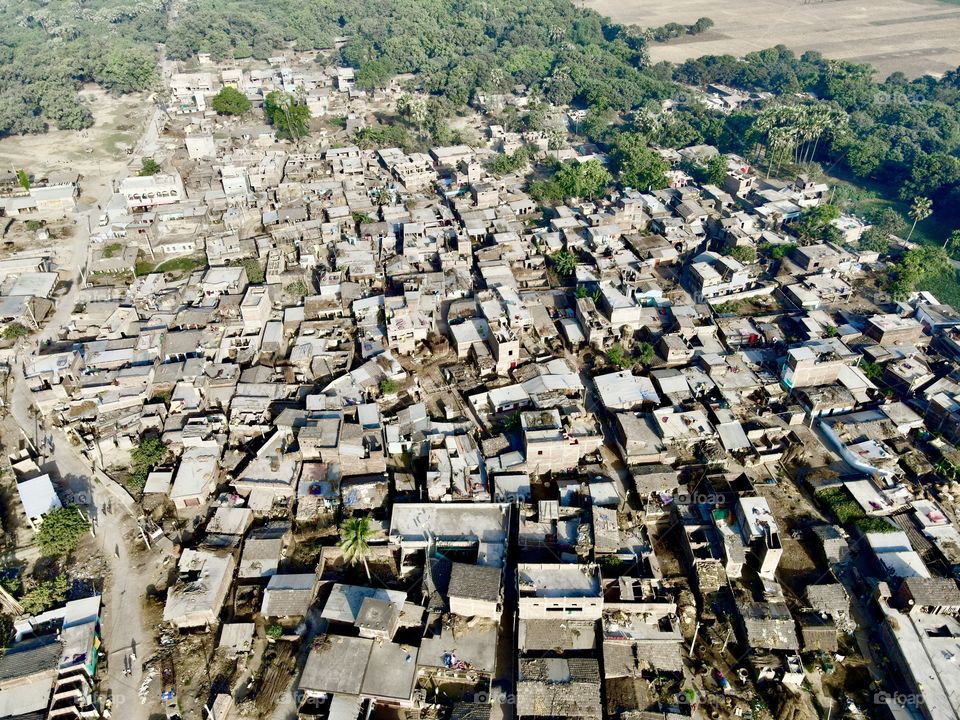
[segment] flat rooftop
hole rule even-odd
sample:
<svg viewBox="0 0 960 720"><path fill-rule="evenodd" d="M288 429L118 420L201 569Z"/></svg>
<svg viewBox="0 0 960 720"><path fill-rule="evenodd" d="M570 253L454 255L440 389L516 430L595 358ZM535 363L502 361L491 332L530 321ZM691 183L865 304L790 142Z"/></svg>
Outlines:
<svg viewBox="0 0 960 720"><path fill-rule="evenodd" d="M518 565L518 576L521 593L527 596L550 598L551 597L598 597L602 594L599 577L585 567L573 564L537 564L523 563Z"/></svg>
<svg viewBox="0 0 960 720"><path fill-rule="evenodd" d="M455 543L462 542L505 543L507 537L509 505L504 503L411 503L393 505L390 529L390 541L406 544L428 544L431 540Z"/></svg>

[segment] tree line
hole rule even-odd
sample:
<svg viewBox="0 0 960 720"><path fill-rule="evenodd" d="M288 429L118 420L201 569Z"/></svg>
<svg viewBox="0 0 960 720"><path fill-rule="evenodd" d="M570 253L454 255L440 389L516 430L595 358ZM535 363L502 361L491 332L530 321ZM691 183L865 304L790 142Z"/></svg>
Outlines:
<svg viewBox="0 0 960 720"><path fill-rule="evenodd" d="M167 8L164 0L104 0L89 5L66 0L49 0L41 4L34 0L10 0L0 4L0 136L43 132L50 126L66 129L82 129L93 124L91 108L77 94L84 82L96 82L109 91L121 93L151 88L158 81L157 56L152 44L165 39Z"/></svg>
<svg viewBox="0 0 960 720"><path fill-rule="evenodd" d="M897 72L878 83L870 66L828 59L814 51L797 55L782 45L736 58L729 56L705 56L674 67L673 78L681 83L700 86L718 82L749 91L768 91L777 97L760 109L739 111L725 117L693 107L682 108L676 120L695 141L716 142L749 155L759 144L773 168L787 161L814 161L847 171L858 179L880 184L888 196L907 201L919 196L930 198L944 212L960 218L956 210L960 196L960 69L948 72L939 78L928 76L912 80Z"/></svg>

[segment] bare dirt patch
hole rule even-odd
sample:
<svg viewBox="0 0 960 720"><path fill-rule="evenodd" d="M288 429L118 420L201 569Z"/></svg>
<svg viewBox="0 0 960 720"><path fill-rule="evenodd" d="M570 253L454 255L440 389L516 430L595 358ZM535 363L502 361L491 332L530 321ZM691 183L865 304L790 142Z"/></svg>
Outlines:
<svg viewBox="0 0 960 720"><path fill-rule="evenodd" d="M135 146L140 136L145 120L153 109L153 104L142 94L113 96L94 85L84 86L82 94L92 109L94 117L94 126L83 131L51 130L45 134L10 137L0 140L0 167L24 169L35 177L53 171L75 171L84 176L83 196L101 196L96 190L98 186L107 185L113 177L124 171L130 158L126 150Z"/></svg>
<svg viewBox="0 0 960 720"><path fill-rule="evenodd" d="M654 27L671 22L690 24L700 17L710 17L716 24L710 32L665 44L653 44L651 51L652 61L666 60L676 62L709 54L741 55L782 43L798 52L817 50L829 57L873 64L882 78L898 70L912 77L928 74L940 74L960 65L960 46L954 41L960 32L960 17L955 6L935 0L890 0L874 4L861 0L831 0L823 2L800 2L796 0L731 0L722 4L707 0L676 0L669 2L654 2L639 0L575 0L579 5L596 10L618 22Z"/></svg>

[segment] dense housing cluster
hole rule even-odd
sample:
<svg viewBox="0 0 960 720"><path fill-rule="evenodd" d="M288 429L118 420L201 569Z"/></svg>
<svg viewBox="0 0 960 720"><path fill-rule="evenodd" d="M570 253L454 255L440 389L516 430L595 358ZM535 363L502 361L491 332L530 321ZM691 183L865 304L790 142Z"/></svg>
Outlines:
<svg viewBox="0 0 960 720"><path fill-rule="evenodd" d="M0 717L91 718L110 710L96 683L113 687L125 719L163 708L168 717L268 717L281 708L302 717L585 718L800 717L842 694L849 707L899 713L898 697L928 720L960 717L954 658L960 630L960 537L954 524L960 428L960 313L925 291L886 296L876 278L891 271L859 241L869 227L855 216L827 214L832 188L805 175L779 180L710 145L603 149L568 141L583 113L548 104L542 130L503 127L496 118L533 102L524 91L483 94L457 124L461 144L391 147L378 120L404 106L414 128L423 102L392 83L375 92L357 87L356 71L291 54L260 63L217 62L202 54L196 68L167 75L170 101L156 112L138 172L114 179L111 195L91 210L76 175L2 179L4 214L28 221L89 213L91 242L78 278L42 253L0 258L0 308L13 416L22 426L10 459L27 536L70 551L81 541L67 515L102 533L120 526L113 568L149 585L146 607L121 610L115 590L100 623L102 588L61 598L37 614L5 588L0 600L18 619L13 643L0 661ZM702 99L728 111L757 99L717 84ZM264 110L212 110L225 86ZM535 179L528 157L560 164L554 176ZM884 241L910 254L918 249L893 235ZM647 187L627 187L628 176L650 178Z"/></svg>

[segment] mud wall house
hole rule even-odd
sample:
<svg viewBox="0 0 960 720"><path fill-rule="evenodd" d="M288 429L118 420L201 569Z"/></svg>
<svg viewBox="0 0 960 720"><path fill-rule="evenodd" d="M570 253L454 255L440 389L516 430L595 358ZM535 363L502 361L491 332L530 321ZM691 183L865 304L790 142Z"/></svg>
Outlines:
<svg viewBox="0 0 960 720"><path fill-rule="evenodd" d="M217 620L232 581L235 562L231 554L201 550L185 549L178 563L179 576L175 584L168 588L163 620L180 629L202 627L214 624Z"/></svg>
<svg viewBox="0 0 960 720"><path fill-rule="evenodd" d="M893 596L898 605L907 613L925 613L931 615L942 614L960 616L960 591L954 578L928 578L912 577L904 580Z"/></svg>
<svg viewBox="0 0 960 720"><path fill-rule="evenodd" d="M243 266L223 266L208 269L204 274L201 284L201 291L205 297L217 297L224 294L238 295L243 293L249 284L246 272Z"/></svg>
<svg viewBox="0 0 960 720"><path fill-rule="evenodd" d="M320 586L319 578L313 573L306 574L276 574L270 577L263 595L261 610L261 615L267 618L298 618L303 617L307 614Z"/></svg>
<svg viewBox="0 0 960 720"><path fill-rule="evenodd" d="M667 463L675 456L675 452L669 448L657 432L652 417L647 415L638 416L633 412L627 413L615 413L613 417L613 426L617 449L624 462L629 465L637 465Z"/></svg>
<svg viewBox="0 0 960 720"><path fill-rule="evenodd" d="M135 176L124 179L119 185L119 193L126 201L128 209L132 211L144 211L159 206L175 204L185 199L186 195L182 179L178 173L160 173L152 176Z"/></svg>
<svg viewBox="0 0 960 720"><path fill-rule="evenodd" d="M245 540L238 568L238 578L248 580L261 580L277 574L280 563L283 557L288 540L291 527L289 523L279 522L271 522L250 532Z"/></svg>
<svg viewBox="0 0 960 720"><path fill-rule="evenodd" d="M18 648L29 650L59 646L60 652L49 702L49 715L39 715L60 720L77 720L94 716L98 713L94 707L94 678L98 666L100 638L99 632L100 612L100 595L67 602L65 606L48 611L34 617L21 618L14 624L15 640L8 653L15 653ZM5 703L4 692L0 688L0 708ZM28 714L17 718L35 716ZM38 638L38 627L41 633Z"/></svg>
<svg viewBox="0 0 960 720"><path fill-rule="evenodd" d="M478 551L477 564L499 567L503 566L510 513L510 505L503 503L402 503L393 506L388 543L398 556L402 574L423 566L423 554L429 548L453 548Z"/></svg>
<svg viewBox="0 0 960 720"><path fill-rule="evenodd" d="M875 315L867 319L865 334L875 340L881 345L889 345L915 343L920 340L923 332L923 326L917 319L902 317L895 314L887 314L883 315Z"/></svg>
<svg viewBox="0 0 960 720"><path fill-rule="evenodd" d="M796 651L800 648L794 620L785 602L773 602L739 601L736 606L736 611L738 637L744 647L763 650L782 651Z"/></svg>
<svg viewBox="0 0 960 720"><path fill-rule="evenodd" d="M46 636L17 643L6 651L0 661L0 716L8 718L46 718L55 685L58 667L63 651L63 644L54 636Z"/></svg>
<svg viewBox="0 0 960 720"><path fill-rule="evenodd" d="M170 500L179 510L202 505L215 490L219 480L219 448L197 447L185 450L175 474L173 485L170 492Z"/></svg>
<svg viewBox="0 0 960 720"><path fill-rule="evenodd" d="M915 705L917 715L925 720L957 720L960 716L960 705L955 690L960 684L960 672L954 659L960 631L960 623L956 617L944 614L929 614L921 612L903 613L891 605L890 590L884 582L878 586L877 604L883 616L879 628L886 655L892 662L904 689L923 701Z"/></svg>
<svg viewBox="0 0 960 720"><path fill-rule="evenodd" d="M549 411L526 411L521 414L521 425L528 469L538 474L550 471L556 472L569 469L577 466L581 458L594 452L603 442L603 437L599 430L599 426L594 427L595 421L587 422L586 416L577 417L569 415L562 421L558 410L554 409Z"/></svg>
<svg viewBox="0 0 960 720"><path fill-rule="evenodd" d="M783 553L777 524L765 498L759 497L740 497L736 505L735 510L744 543L750 547L756 560L758 573L765 578L772 579Z"/></svg>
<svg viewBox="0 0 960 720"><path fill-rule="evenodd" d="M835 621L831 618L823 614L814 612L800 612L797 617L797 622L800 633L800 641L805 652L819 650L829 653L836 653L839 647L838 640L838 631Z"/></svg>

